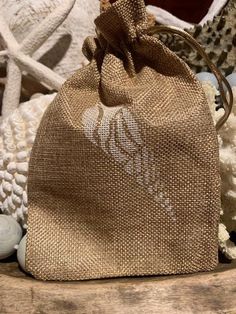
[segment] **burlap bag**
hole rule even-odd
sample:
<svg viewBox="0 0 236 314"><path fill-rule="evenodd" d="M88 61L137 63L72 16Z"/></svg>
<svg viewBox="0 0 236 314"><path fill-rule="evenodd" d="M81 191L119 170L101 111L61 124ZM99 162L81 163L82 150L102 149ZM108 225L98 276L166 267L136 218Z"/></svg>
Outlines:
<svg viewBox="0 0 236 314"><path fill-rule="evenodd" d="M65 83L55 100L48 108L41 122L31 156L28 187L29 207L26 267L36 278L46 280L78 280L123 276L188 273L213 269L217 263L217 233L220 208L220 186L217 136L203 90L188 66L154 37L147 34L146 12L143 0L119 0L95 20L98 37L85 40L84 51L90 61L89 65L81 69Z"/></svg>

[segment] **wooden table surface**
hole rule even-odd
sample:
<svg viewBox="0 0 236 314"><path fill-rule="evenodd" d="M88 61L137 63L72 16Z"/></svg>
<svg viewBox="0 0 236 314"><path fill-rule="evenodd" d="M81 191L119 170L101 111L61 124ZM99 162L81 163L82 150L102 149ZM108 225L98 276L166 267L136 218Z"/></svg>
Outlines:
<svg viewBox="0 0 236 314"><path fill-rule="evenodd" d="M16 262L9 261L4 263L0 263L0 314L8 313L41 314L55 313L60 314L74 313L83 314L124 314L181 313L236 313L236 264L220 264L218 268L215 272L197 274L181 276L165 276L142 278L130 278L107 280L101 280L81 282L68 282L64 283L52 282L44 282L38 281L20 271Z"/></svg>

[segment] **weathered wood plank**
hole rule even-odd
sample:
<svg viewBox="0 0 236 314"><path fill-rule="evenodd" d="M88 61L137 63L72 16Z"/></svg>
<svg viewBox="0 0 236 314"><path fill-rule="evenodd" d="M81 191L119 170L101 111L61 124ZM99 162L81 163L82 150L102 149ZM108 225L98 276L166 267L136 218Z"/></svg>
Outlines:
<svg viewBox="0 0 236 314"><path fill-rule="evenodd" d="M86 313L107 314L123 314L127 313L131 314L174 313L236 313L236 268L234 265L224 266L215 272L198 274L185 276L168 276L128 279L101 280L95 281L62 283L37 281L19 271L16 263L0 263L0 314L17 313L32 313L36 314L53 313L62 314L71 313L88 314Z"/></svg>

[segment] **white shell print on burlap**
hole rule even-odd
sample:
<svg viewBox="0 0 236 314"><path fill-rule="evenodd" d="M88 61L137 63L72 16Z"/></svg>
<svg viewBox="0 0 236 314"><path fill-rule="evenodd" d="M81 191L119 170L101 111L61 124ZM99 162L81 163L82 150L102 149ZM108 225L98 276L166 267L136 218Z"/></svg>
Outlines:
<svg viewBox="0 0 236 314"><path fill-rule="evenodd" d="M40 97L20 105L13 115L3 121L1 129L0 146L0 195L1 207L5 214L11 215L21 223L25 228L27 220L27 191L28 161L37 128L39 124L44 111L56 95L49 95ZM226 256L236 260L236 248L229 238L229 232L236 231L236 129L236 87L233 87L234 99L234 105L233 110L228 121L222 128L219 136L222 185L222 209L221 222L219 228L219 246ZM119 108L105 108L105 115L103 106L99 105L86 111L84 118L84 123L86 130L86 135L94 145L97 145L97 141L101 134L103 134L100 144L102 149L107 153L107 149L104 144L107 139L107 129L103 127L116 115L122 115ZM216 105L214 97L220 94L210 82L203 83L203 85L213 117L216 121L221 114L221 109L214 115L214 109ZM98 110L103 110L103 122L95 139L89 130L93 129L96 118L98 114ZM115 156L119 156L119 162L122 166L127 158L121 154L117 155L117 150ZM140 144L142 140L137 132L133 134L136 144ZM126 169L127 173L134 171L133 160ZM114 144L111 138L109 146L110 152L115 152L114 148ZM132 117L125 113L122 123L126 123L125 117L132 120ZM140 183L146 186L144 177L140 177ZM130 150L135 155L135 150L131 143ZM161 194L158 196L168 199L168 196ZM150 193L156 190L151 188ZM93 115L93 119L88 118ZM138 154L136 158L138 162Z"/></svg>
<svg viewBox="0 0 236 314"><path fill-rule="evenodd" d="M58 74L66 78L85 63L86 59L83 55L81 49L85 38L90 35L94 35L95 31L94 20L99 14L99 0L76 0L75 5L63 24L56 30L38 50L33 53L33 58L38 61L44 64ZM27 37L27 35L37 28L42 21L52 12L58 7L66 1L60 0L26 0L22 1L10 0L0 0L0 11L17 41L20 43ZM0 50L1 48L1 38L0 40Z"/></svg>
<svg viewBox="0 0 236 314"><path fill-rule="evenodd" d="M159 174L154 152L145 146L140 126L129 110L120 106L109 108L100 103L86 110L83 115L83 126L86 137L95 145L99 147L107 154L112 157L115 162L119 163L126 173L132 176L134 176L138 184L144 187L149 195L159 204L170 218L174 221L176 221L175 212L170 202L170 200L160 179L160 174Z"/></svg>
<svg viewBox="0 0 236 314"><path fill-rule="evenodd" d="M26 223L27 219L27 187L28 165L30 154L35 137L37 129L43 114L48 105L52 102L56 94L50 95L43 95L21 104L18 109L16 109L12 115L2 121L0 129L0 203L3 213L11 215L25 228L27 227Z"/></svg>

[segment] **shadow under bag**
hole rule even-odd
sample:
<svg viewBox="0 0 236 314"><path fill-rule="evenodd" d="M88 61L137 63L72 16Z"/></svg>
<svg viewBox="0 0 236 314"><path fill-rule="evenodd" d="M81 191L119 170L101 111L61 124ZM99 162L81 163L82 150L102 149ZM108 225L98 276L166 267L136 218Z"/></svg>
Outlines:
<svg viewBox="0 0 236 314"><path fill-rule="evenodd" d="M188 66L155 37L148 34L145 4L143 0L118 0L95 20L98 38L87 38L84 44L84 52L91 63L76 72L62 87L56 98L44 114L31 155L28 186L29 208L26 262L27 270L40 280L80 280L112 277L186 273L211 270L217 265L217 238L220 207L220 185L217 135L203 90Z"/></svg>

